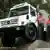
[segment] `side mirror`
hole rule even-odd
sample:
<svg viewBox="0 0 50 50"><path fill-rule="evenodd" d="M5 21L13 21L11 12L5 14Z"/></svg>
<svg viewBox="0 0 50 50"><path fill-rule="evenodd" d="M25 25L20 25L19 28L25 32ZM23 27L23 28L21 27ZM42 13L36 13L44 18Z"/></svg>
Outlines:
<svg viewBox="0 0 50 50"><path fill-rule="evenodd" d="M29 19L29 15L28 16L27 14L26 19Z"/></svg>

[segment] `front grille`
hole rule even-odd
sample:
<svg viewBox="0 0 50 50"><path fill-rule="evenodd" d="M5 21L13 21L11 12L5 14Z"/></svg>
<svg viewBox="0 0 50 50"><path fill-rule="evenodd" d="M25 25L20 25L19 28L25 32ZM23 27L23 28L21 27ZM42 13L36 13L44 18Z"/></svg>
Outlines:
<svg viewBox="0 0 50 50"><path fill-rule="evenodd" d="M18 20L19 19L11 19L11 24L17 24Z"/></svg>
<svg viewBox="0 0 50 50"><path fill-rule="evenodd" d="M16 24L18 23L18 19L13 19L9 20L1 21L1 26L5 25Z"/></svg>

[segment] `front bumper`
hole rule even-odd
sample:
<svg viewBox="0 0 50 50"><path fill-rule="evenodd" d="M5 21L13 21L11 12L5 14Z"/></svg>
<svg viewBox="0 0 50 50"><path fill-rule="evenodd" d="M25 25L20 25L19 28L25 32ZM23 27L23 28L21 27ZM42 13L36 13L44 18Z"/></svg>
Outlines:
<svg viewBox="0 0 50 50"><path fill-rule="evenodd" d="M4 34L6 34L6 36L11 36L9 35L14 36L16 36L14 37L18 36L16 37L23 36L25 31L25 27L23 26L18 27L20 26L15 26L17 27L13 27L5 28L0 28L0 35L2 32L2 36Z"/></svg>
<svg viewBox="0 0 50 50"><path fill-rule="evenodd" d="M6 28L0 28L0 31L5 30L5 31L10 29L14 29L14 30L24 30L25 29L25 26L14 26L14 27L6 27ZM6 29L6 30L5 29Z"/></svg>

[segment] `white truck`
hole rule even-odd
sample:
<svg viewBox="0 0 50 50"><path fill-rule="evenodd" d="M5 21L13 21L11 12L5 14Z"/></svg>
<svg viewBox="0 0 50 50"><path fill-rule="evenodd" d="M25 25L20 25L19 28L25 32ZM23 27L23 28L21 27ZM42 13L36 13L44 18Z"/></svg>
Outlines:
<svg viewBox="0 0 50 50"><path fill-rule="evenodd" d="M7 38L7 37L11 37L12 35L15 35L13 37L15 37L16 36L17 37L18 36L19 37L19 36L25 36L29 41L34 41L36 39L37 27L38 27L37 21L36 21L37 20L37 12L36 12L36 8L26 2L25 3L18 4L12 7L12 8L11 7L7 18L3 19L0 20L0 32L3 32L4 33L4 38L6 37ZM6 41L5 44L6 44ZM9 38L10 39L10 38ZM5 39L4 39L5 40Z"/></svg>

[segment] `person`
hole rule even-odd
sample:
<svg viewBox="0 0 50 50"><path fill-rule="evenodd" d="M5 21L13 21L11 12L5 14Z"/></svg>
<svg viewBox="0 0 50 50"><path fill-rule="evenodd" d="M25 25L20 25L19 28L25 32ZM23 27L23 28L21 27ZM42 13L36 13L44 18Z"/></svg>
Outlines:
<svg viewBox="0 0 50 50"><path fill-rule="evenodd" d="M38 24L42 23L45 24L45 20L46 20L42 14L40 12L39 15L37 18L37 20Z"/></svg>
<svg viewBox="0 0 50 50"><path fill-rule="evenodd" d="M38 36L40 40L44 40L44 35L43 37L44 33L43 35L44 30L44 26L45 22L46 19L44 17L40 12L38 18L37 16L38 28Z"/></svg>
<svg viewBox="0 0 50 50"><path fill-rule="evenodd" d="M50 16L49 14L48 19L46 24L50 24Z"/></svg>
<svg viewBox="0 0 50 50"><path fill-rule="evenodd" d="M47 29L47 41L49 41L50 35L50 14L48 17L47 23L46 21Z"/></svg>

